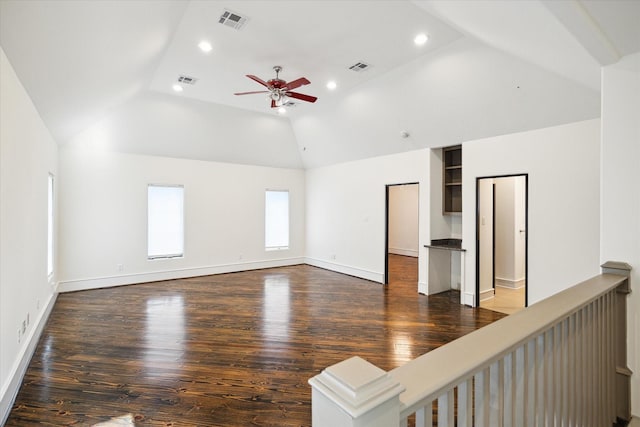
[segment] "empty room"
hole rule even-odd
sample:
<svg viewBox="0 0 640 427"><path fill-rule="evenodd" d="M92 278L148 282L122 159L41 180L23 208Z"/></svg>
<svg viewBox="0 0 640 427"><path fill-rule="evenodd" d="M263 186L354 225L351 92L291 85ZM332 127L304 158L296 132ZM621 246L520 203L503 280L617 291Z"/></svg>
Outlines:
<svg viewBox="0 0 640 427"><path fill-rule="evenodd" d="M314 426L323 427L414 425L635 425L640 415L640 291L640 167L640 1L632 0L351 0L347 1L143 0L0 0L0 425ZM517 291L517 307L504 309L500 296ZM507 193L501 183L516 176L522 186ZM518 203L501 208L505 193Z"/></svg>

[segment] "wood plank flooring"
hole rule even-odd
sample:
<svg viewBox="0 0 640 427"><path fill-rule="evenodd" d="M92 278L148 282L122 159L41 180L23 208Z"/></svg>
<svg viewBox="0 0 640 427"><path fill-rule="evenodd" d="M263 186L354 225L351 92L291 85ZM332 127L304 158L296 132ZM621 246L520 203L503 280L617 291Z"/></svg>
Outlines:
<svg viewBox="0 0 640 427"><path fill-rule="evenodd" d="M328 366L358 354L386 371L504 316L500 313L460 306L458 292L449 292L429 297L417 295L416 259L392 255L389 287L305 265L61 294L42 335L6 425L87 426L131 413L137 426L309 426L311 422L311 393L307 380Z"/></svg>

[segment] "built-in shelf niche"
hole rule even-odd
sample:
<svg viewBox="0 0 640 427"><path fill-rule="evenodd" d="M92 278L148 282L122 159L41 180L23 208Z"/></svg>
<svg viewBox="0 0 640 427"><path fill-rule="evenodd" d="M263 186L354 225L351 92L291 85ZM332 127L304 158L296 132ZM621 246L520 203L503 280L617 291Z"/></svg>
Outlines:
<svg viewBox="0 0 640 427"><path fill-rule="evenodd" d="M443 148L443 215L460 215L462 211L462 145Z"/></svg>

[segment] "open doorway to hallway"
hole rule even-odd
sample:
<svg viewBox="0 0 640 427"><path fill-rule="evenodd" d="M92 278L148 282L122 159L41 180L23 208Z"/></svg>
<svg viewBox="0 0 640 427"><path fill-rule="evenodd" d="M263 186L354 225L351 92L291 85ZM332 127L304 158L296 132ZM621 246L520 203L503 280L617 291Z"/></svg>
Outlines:
<svg viewBox="0 0 640 427"><path fill-rule="evenodd" d="M528 176L524 174L477 178L477 213L476 223L477 227L476 292L477 306L509 314L513 313L527 306L527 291L528 287L527 276L527 244Z"/></svg>
<svg viewBox="0 0 640 427"><path fill-rule="evenodd" d="M385 250L385 284L400 281L413 283L417 294L418 277L419 231L419 183L414 183L386 185L386 227Z"/></svg>

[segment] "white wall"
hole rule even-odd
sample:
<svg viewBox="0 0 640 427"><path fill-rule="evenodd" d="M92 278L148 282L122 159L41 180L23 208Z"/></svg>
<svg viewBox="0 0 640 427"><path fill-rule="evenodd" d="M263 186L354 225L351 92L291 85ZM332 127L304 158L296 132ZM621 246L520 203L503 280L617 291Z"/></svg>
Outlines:
<svg viewBox="0 0 640 427"><path fill-rule="evenodd" d="M494 263L493 244L493 236L494 232L493 227L493 206L494 202L493 189L494 180L489 178L479 181L479 187L480 209L480 231L479 235L480 243L479 279L480 300L488 299L494 296L494 274L493 267ZM464 246L468 246L467 244L463 242Z"/></svg>
<svg viewBox="0 0 640 427"><path fill-rule="evenodd" d="M519 230L525 230L525 177L520 175L515 177L504 177L495 179L496 189L496 240L495 244L496 256L496 268L495 277L497 286L516 288L523 286L525 277L525 249L526 235Z"/></svg>
<svg viewBox="0 0 640 427"><path fill-rule="evenodd" d="M535 66L470 38L463 38L451 44L427 53L411 62L358 85L347 92L344 97L323 96L308 114L301 109L292 118L292 124L299 146L306 148L301 153L303 163L308 169L336 163L424 148L456 145L461 142L526 130L535 129L599 117L600 98L598 92ZM411 137L405 140L399 138L402 130L410 131Z"/></svg>
<svg viewBox="0 0 640 427"><path fill-rule="evenodd" d="M529 270L528 297L531 304L599 273L599 142L600 120L590 120L565 125L463 143L463 247L467 250L463 294L464 302L472 306L475 293L476 267L475 235L476 177L525 173L529 174Z"/></svg>
<svg viewBox="0 0 640 427"><path fill-rule="evenodd" d="M385 237L385 185L415 182L420 183L419 253L419 283L426 283L426 250L423 245L428 242L429 216L429 149L384 156L307 170L306 181L306 231L307 263L379 282L384 281Z"/></svg>
<svg viewBox="0 0 640 427"><path fill-rule="evenodd" d="M60 149L60 233L64 238L60 246L60 291L200 275L303 262L305 249L304 232L304 170L262 167L76 149ZM185 257L178 259L148 261L147 256L147 185L152 184L182 184L185 189ZM264 251L264 202L266 189L288 189L290 193L290 250Z"/></svg>
<svg viewBox="0 0 640 427"><path fill-rule="evenodd" d="M419 185L415 184L411 185L405 185L391 186L389 189L389 253L407 256L418 257L419 251L419 227Z"/></svg>
<svg viewBox="0 0 640 427"><path fill-rule="evenodd" d="M602 91L603 95L602 114L602 167L601 242L600 261L623 261L632 265L631 280L632 292L627 302L628 314L628 350L627 359L629 367L634 373L631 380L632 390L632 412L636 417L640 415L640 186L640 53L622 59L619 63L603 68Z"/></svg>
<svg viewBox="0 0 640 427"><path fill-rule="evenodd" d="M18 389L22 375L37 341L40 330L46 320L46 314L55 300L54 289L47 276L47 248L48 174L52 173L57 176L57 147L4 53L0 47L0 267L0 425L8 414L11 402ZM29 315L29 323L18 344L18 330Z"/></svg>
<svg viewBox="0 0 640 427"><path fill-rule="evenodd" d="M125 104L113 110L103 118L69 140L65 145L84 147L97 147L108 150L136 154L240 164L271 166L286 168L302 168L302 162L290 121L286 117L259 113L193 99L151 91L145 91L133 97Z"/></svg>
<svg viewBox="0 0 640 427"><path fill-rule="evenodd" d="M496 253L495 268L496 279L502 279L513 280L515 272L514 245L514 224L515 220L514 213L514 181L510 179L497 179L494 181L496 186L495 215L496 226L495 235L495 249Z"/></svg>

